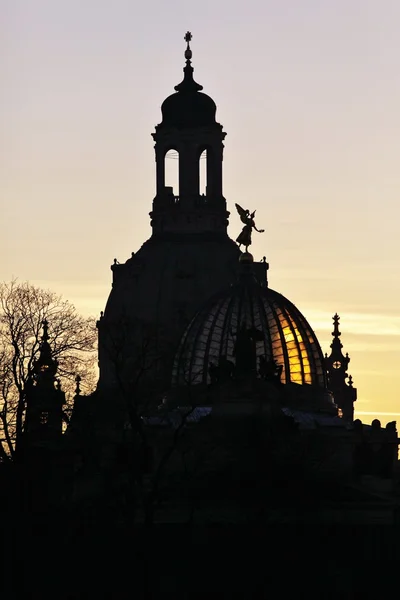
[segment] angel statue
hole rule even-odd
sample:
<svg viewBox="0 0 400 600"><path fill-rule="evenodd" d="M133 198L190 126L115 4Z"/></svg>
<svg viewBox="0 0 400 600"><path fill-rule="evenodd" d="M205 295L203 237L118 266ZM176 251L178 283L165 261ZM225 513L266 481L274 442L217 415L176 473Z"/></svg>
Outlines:
<svg viewBox="0 0 400 600"><path fill-rule="evenodd" d="M245 251L248 252L248 247L252 244L251 237L253 227L258 233L264 233L264 229L258 230L256 227L254 220L256 210L250 214L250 212L248 209L244 209L237 204L235 204L238 213L242 222L245 224L241 232L236 240L239 246L244 245L245 247Z"/></svg>

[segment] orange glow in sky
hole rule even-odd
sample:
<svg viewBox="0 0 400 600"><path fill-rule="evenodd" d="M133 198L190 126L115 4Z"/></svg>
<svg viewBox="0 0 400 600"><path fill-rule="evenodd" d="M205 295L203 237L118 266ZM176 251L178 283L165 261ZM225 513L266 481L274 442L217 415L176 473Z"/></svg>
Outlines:
<svg viewBox="0 0 400 600"><path fill-rule="evenodd" d="M397 0L269 1L204 0L195 6L183 0L145 2L89 0L15 0L7 3L2 18L1 107L0 164L2 231L0 238L0 280L16 277L61 293L84 314L97 314L104 308L110 288L113 257L125 261L150 235L149 213L155 190L155 167L151 134L161 118L160 105L182 78L185 31L191 29L195 78L218 104L217 117L226 132L224 163L224 192L231 214L230 235L235 239L241 227L234 203L256 211L256 224L266 232L254 235L252 251L256 260L268 257L270 286L294 302L315 330L324 352L329 352L333 313L341 315L342 342L351 359L349 369L359 393L355 413L367 422L381 414L383 424L400 411L397 377L400 354L399 208L400 188L400 47L398 43L400 4Z"/></svg>

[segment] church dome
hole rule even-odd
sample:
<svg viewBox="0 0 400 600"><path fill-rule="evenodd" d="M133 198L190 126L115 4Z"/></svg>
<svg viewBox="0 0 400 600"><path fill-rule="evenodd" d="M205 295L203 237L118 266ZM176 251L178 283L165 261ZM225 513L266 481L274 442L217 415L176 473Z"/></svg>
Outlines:
<svg viewBox="0 0 400 600"><path fill-rule="evenodd" d="M198 91L192 90L186 91L177 91L166 99L163 103L161 109L163 118L162 125L179 129L201 127L215 124L216 105L214 101L207 95Z"/></svg>
<svg viewBox="0 0 400 600"><path fill-rule="evenodd" d="M266 287L262 287L253 277L251 264L242 264L240 280L227 291L216 296L196 314L184 333L175 357L172 382L174 386L204 384L211 384L211 370L225 365L233 369L238 368L239 352L239 338L247 337L247 356L245 348L244 356L254 375L259 377L263 375L262 368L271 365L278 369L281 384L292 383L326 388L326 378L322 352L316 336L306 319L296 307L281 294ZM249 359L253 361L253 365L249 365Z"/></svg>

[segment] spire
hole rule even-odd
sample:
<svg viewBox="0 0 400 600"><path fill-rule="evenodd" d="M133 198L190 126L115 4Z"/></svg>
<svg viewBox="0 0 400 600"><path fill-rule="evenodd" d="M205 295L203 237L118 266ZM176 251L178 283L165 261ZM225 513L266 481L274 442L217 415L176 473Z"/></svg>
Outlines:
<svg viewBox="0 0 400 600"><path fill-rule="evenodd" d="M58 362L52 358L52 351L49 343L48 322L45 318L42 323L43 332L39 348L39 356L34 365L34 369L38 383L44 380L54 383L54 379L58 366Z"/></svg>
<svg viewBox="0 0 400 600"><path fill-rule="evenodd" d="M330 357L329 356L330 367L336 370L342 370L344 374L347 370L350 359L348 353L344 356L342 351L343 345L340 339L341 333L339 329L339 324L340 318L336 312L333 318L334 326L332 334L333 340L330 346L331 350L332 349Z"/></svg>
<svg viewBox="0 0 400 600"><path fill-rule="evenodd" d="M333 315L334 327L334 331L332 332L332 336L337 337L338 337L342 334L341 333L339 330L339 322L340 318L338 314L336 312L334 316Z"/></svg>
<svg viewBox="0 0 400 600"><path fill-rule="evenodd" d="M190 42L193 36L188 30L183 39L187 42L187 46L184 54L186 61L186 65L183 70L184 72L184 78L182 82L174 87L175 90L179 92L194 92L202 90L203 86L195 82L193 78L193 72L194 70L191 64L192 55L192 51L190 46Z"/></svg>
<svg viewBox="0 0 400 600"><path fill-rule="evenodd" d="M42 323L43 327L43 332L42 341L44 342L48 342L49 338L48 329L48 323L47 319L44 319Z"/></svg>
<svg viewBox="0 0 400 600"><path fill-rule="evenodd" d="M337 354L337 359L340 353L341 356L342 354L341 349L343 346L340 340L341 333L339 329L339 324L340 318L339 316L336 312L333 318L334 326L332 334L333 338L333 340L330 346L332 350L332 354L333 353Z"/></svg>

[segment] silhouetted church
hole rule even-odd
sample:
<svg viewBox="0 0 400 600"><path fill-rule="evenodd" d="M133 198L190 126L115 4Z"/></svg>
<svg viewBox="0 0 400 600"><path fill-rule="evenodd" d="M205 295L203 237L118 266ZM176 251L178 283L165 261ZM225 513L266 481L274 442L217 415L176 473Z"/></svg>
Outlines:
<svg viewBox="0 0 400 600"><path fill-rule="evenodd" d="M317 339L308 322L292 303L269 288L267 280L268 265L265 260L255 263L250 252L241 253L237 244L229 238L227 231L229 213L222 189L223 143L225 136L222 125L216 121L216 105L210 97L201 92L202 86L194 81L190 43L191 35L188 31L183 80L162 104L162 121L154 132L156 165L156 193L151 214L152 237L123 264L114 263L112 290L104 312L98 322L99 340L99 391L115 390L123 383L127 390L135 378L138 359L143 363L143 376L149 372L151 381L157 383L159 394L178 387L210 385L227 366L233 376L236 371L247 371L259 379L278 368L280 382L291 388L293 394L314 396L315 404L335 414L336 408L327 389L327 374L337 390L338 359L324 359ZM343 358L340 371L342 383L340 405L345 417L352 420L355 390L346 385L348 359ZM179 155L179 191L165 185L165 157L171 149ZM205 194L200 194L200 158L206 152L207 185ZM245 220L249 213L238 207L251 244L254 212L250 224ZM243 362L240 358L242 354L248 358Z"/></svg>
<svg viewBox="0 0 400 600"><path fill-rule="evenodd" d="M76 503L87 494L109 493L111 479L114 496L127 497L131 472L134 492L149 499L146 507L137 510L138 518L171 521L199 518L200 522L282 519L294 519L300 508L312 519L316 512L324 519L349 519L345 506L351 505L361 512L375 503L383 514L391 510L394 475L397 458L397 434L394 424L383 430L377 422L371 429L353 420L356 391L347 373L349 357L341 352L339 317L335 315L331 354L324 356L312 327L294 304L268 286L266 259L256 262L248 250L255 227L254 213L236 206L244 225L236 244L227 234L229 212L223 193L223 155L225 132L216 119L216 104L193 79L191 35L186 33L184 79L162 105L162 120L155 130L156 192L151 213L152 236L124 263L112 264L113 284L106 307L98 322L100 375L97 391L90 397L81 396L78 383L72 419L62 441L72 458L72 494ZM31 408L28 428L51 431L52 410L59 414L60 390L54 389L54 408L48 408L48 390L43 396L43 415ZM165 159L171 149L179 156L179 191L165 185ZM384 491L364 492L352 482L368 475L389 482ZM207 187L204 195L199 190L200 157L206 152ZM47 384L39 363L35 394ZM43 364L47 350L46 330L42 346ZM53 363L48 371L54 382L55 370Z"/></svg>

